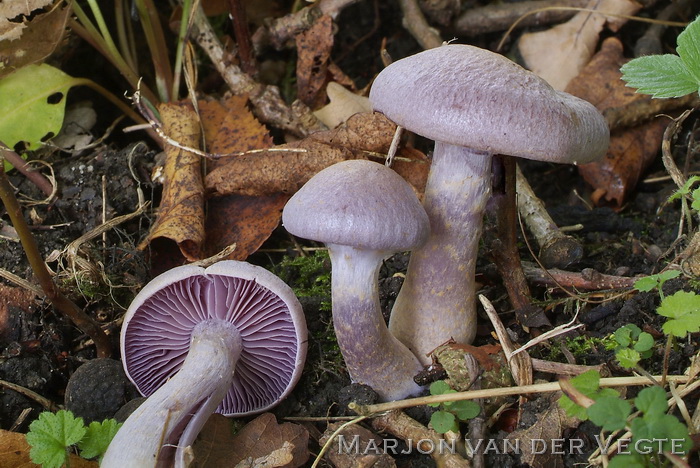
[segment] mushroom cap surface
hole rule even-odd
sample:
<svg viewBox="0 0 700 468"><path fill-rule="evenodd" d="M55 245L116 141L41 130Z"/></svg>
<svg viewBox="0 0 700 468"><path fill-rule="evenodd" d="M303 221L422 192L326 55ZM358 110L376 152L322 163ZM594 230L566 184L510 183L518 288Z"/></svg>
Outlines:
<svg viewBox="0 0 700 468"><path fill-rule="evenodd" d="M592 104L566 93L555 90L544 80L501 55L472 46L452 44L430 49L394 62L379 73L371 88L370 97L374 110L381 112L397 124L430 139L485 152L502 154L544 161L566 163L587 163L605 156L609 142L609 129L602 115Z"/></svg>
<svg viewBox="0 0 700 468"><path fill-rule="evenodd" d="M410 185L394 171L382 164L364 160L351 160L338 163L324 169L312 177L287 203L283 212L283 224L287 231L296 236L329 244L345 245L367 250L389 251L393 252L413 249L425 243L430 230L428 217Z"/></svg>
<svg viewBox="0 0 700 468"><path fill-rule="evenodd" d="M126 374L144 396L150 395L179 370L188 352L191 332L197 323L210 319L229 320L240 332L243 348L235 370L232 386L216 411L227 416L252 414L261 412L275 405L289 393L300 377L306 355L307 333L304 315L298 300L290 288L278 277L261 267L238 261L221 261L207 268L189 265L174 268L160 275L147 284L134 299L125 316L121 337L122 357Z"/></svg>

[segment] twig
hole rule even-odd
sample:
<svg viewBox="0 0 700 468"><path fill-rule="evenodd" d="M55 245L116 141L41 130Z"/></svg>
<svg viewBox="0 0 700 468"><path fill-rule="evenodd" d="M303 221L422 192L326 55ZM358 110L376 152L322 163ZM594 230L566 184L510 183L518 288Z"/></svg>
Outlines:
<svg viewBox="0 0 700 468"><path fill-rule="evenodd" d="M623 128L632 127L665 113L680 109L697 106L700 102L697 94L694 93L680 98L664 99L652 99L654 98L636 100L624 106L608 108L602 112L611 131Z"/></svg>
<svg viewBox="0 0 700 468"><path fill-rule="evenodd" d="M250 33L245 8L241 0L229 0L229 9L231 16L235 38L238 49L238 55L241 65L242 70L249 75L254 76L257 71L257 67L255 57L253 51Z"/></svg>
<svg viewBox="0 0 700 468"><path fill-rule="evenodd" d="M110 340L98 324L74 303L60 292L54 283L41 255L36 242L24 218L22 211L4 171L0 167L0 196L13 225L19 236L26 255L32 269L48 299L54 307L70 319L76 326L90 337L95 343L98 357L111 357L111 345Z"/></svg>
<svg viewBox="0 0 700 468"><path fill-rule="evenodd" d="M523 220L540 246L539 259L546 268L563 268L580 260L583 256L583 247L576 239L563 233L549 215L544 204L535 194L520 168L516 166L516 185L518 210Z"/></svg>
<svg viewBox="0 0 700 468"><path fill-rule="evenodd" d="M20 157L17 153L4 146L4 144L0 143L3 147L3 157L28 179L48 197L55 195L55 189L52 183L40 173L36 171L28 165L26 161Z"/></svg>
<svg viewBox="0 0 700 468"><path fill-rule="evenodd" d="M638 39L634 47L634 56L638 57L646 55L662 54L664 51L661 41L661 37L667 26L659 23L656 23L651 25L643 35ZM668 4L657 16L658 20L666 21L675 16L683 16L679 13L683 10L686 10L694 3L693 0L678 0Z"/></svg>
<svg viewBox="0 0 700 468"><path fill-rule="evenodd" d="M424 49L429 49L439 47L443 42L437 30L429 26L416 0L398 0L403 14L402 24Z"/></svg>
<svg viewBox="0 0 700 468"><path fill-rule="evenodd" d="M541 10L543 8L551 6L562 6L585 7L590 0L536 0L513 3L494 3L481 7L468 9L453 23L454 33L459 36L473 37L492 32L504 31L519 18L533 11L540 10L540 11L527 17L519 23L519 27L540 26L565 21L574 15L576 11L560 10Z"/></svg>
<svg viewBox="0 0 700 468"><path fill-rule="evenodd" d="M49 411L57 411L61 407L50 400L44 397L33 391L26 388L10 382L4 380L0 380L0 386L14 391L38 403L42 406Z"/></svg>
<svg viewBox="0 0 700 468"><path fill-rule="evenodd" d="M524 394L544 393L555 392L561 390L559 382L548 382L522 386L506 387L491 389L474 390L466 392L459 392L440 395L434 395L371 405L362 405L352 402L347 406L358 414L367 416L387 411L443 402L469 400L481 398L491 398L509 396L518 396ZM650 381L645 377L622 377L600 378L600 388L649 385ZM679 383L684 383L688 381L688 377L684 375L669 375L666 380ZM661 376L655 376L658 380Z"/></svg>
<svg viewBox="0 0 700 468"><path fill-rule="evenodd" d="M580 272L574 272L557 269L550 269L544 270L528 262L523 262L523 268L528 281L536 285L554 287L571 287L576 289L593 290L623 289L632 287L638 278L618 276L603 274L589 268L584 269Z"/></svg>
<svg viewBox="0 0 700 468"><path fill-rule="evenodd" d="M294 112L283 100L277 87L268 85L263 85L255 81L231 61L200 7L194 13L194 26L193 37L200 46L206 53L232 92L238 95L248 95L253 106L255 115L262 121L275 126L291 133L296 136L303 137L322 126L308 108L304 106L297 106L298 112Z"/></svg>

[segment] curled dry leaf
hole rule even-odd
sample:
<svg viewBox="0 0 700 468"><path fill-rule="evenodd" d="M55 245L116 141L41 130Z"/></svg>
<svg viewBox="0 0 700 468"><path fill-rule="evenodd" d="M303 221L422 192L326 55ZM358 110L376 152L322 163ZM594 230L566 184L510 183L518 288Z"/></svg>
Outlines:
<svg viewBox="0 0 700 468"><path fill-rule="evenodd" d="M26 26L26 17L28 17L35 11L43 8L51 4L53 0L26 0L24 1L6 1L0 2L0 41L13 41L20 38Z"/></svg>
<svg viewBox="0 0 700 468"><path fill-rule="evenodd" d="M165 148L166 160L164 168L165 182L162 199L156 220L147 237L139 246L142 250L155 239L160 238L168 239L178 244L181 254L188 260L193 261L201 258L201 248L204 237L204 203L201 172L201 157L186 150L167 144ZM199 147L200 135L199 120L190 103L182 101L162 104L159 107L165 134L183 146L194 148Z"/></svg>
<svg viewBox="0 0 700 468"><path fill-rule="evenodd" d="M278 424L274 415L270 413L264 413L246 425L233 436L231 420L215 413L208 420L193 446L194 458L194 466L201 468L216 468L224 466L235 466L240 463L244 466L252 466L251 461L270 468L276 467L295 468L305 464L309 456L308 445L309 433L304 427L291 423Z"/></svg>
<svg viewBox="0 0 700 468"><path fill-rule="evenodd" d="M541 32L523 34L518 43L518 47L528 68L551 84L555 89L564 90L569 82L578 75L594 54L599 39L599 35L606 23L613 28L617 28L621 26L619 17L605 15L605 14L632 15L642 6L630 0L591 0L586 8L595 10L600 13L593 13L586 11L579 12L567 22Z"/></svg>
<svg viewBox="0 0 700 468"><path fill-rule="evenodd" d="M328 68L333 41L333 22L330 16L323 15L316 19L310 28L296 35L296 42L298 59L297 64L297 95L300 100L313 109L317 107L325 101L325 97L320 93L326 81Z"/></svg>
<svg viewBox="0 0 700 468"><path fill-rule="evenodd" d="M350 159L366 159L371 156L381 157L389 148L396 126L382 115L375 113L360 113L350 118L347 123L333 130L315 133L303 140L277 147L302 149L306 152L265 152L232 158L208 174L205 180L205 187L208 192L216 195L241 194L251 196L279 193L293 194L317 172L335 163ZM429 168L427 158L416 150L402 150L398 156L407 160L396 161L394 168L415 187L418 192L422 193Z"/></svg>
<svg viewBox="0 0 700 468"><path fill-rule="evenodd" d="M19 23L9 23L14 35L17 32L21 31L21 36L14 40L4 39L1 31L0 36L4 40L0 40L0 62L2 66L0 70L0 78L20 68L43 60L53 52L63 37L68 16L72 8L68 6L58 2L50 11L32 16L30 21ZM0 30L4 30L3 25L7 19L1 15L8 5L25 5L25 2L3 2L0 8ZM10 16L6 18L14 18Z"/></svg>
<svg viewBox="0 0 700 468"><path fill-rule="evenodd" d="M660 117L632 128L619 129L612 132L608 152L603 160L579 166L579 172L594 189L592 200L597 205L608 204L617 209L621 208L627 197L658 153L667 121ZM602 112L609 108L623 107L633 102L651 100L650 96L639 94L625 85L621 78L620 67L627 61L623 56L623 45L617 38L611 37L603 42L601 49L579 75L570 84L567 91L592 103Z"/></svg>

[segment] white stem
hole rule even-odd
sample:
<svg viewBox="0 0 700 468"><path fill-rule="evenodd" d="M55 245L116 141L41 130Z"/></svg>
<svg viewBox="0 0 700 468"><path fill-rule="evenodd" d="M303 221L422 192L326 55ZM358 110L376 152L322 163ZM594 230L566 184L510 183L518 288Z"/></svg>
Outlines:
<svg viewBox="0 0 700 468"><path fill-rule="evenodd" d="M430 364L429 352L453 338L458 343L471 343L475 337L476 327L475 267L485 207L491 193L491 154L436 142L432 163L426 186L423 204L430 220L431 234L425 246L412 252L405 281L394 305L389 324L390 331L402 342L425 364Z"/></svg>
<svg viewBox="0 0 700 468"><path fill-rule="evenodd" d="M361 250L345 246L328 244L332 265L332 294L334 327L340 349L353 382L369 385L377 392L384 401L396 400L420 393L422 388L414 382L413 377L424 368L415 356L399 341L389 333L381 313L378 290L378 274L383 256L383 252Z"/></svg>
<svg viewBox="0 0 700 468"><path fill-rule="evenodd" d="M110 444L101 464L102 468L141 467L155 467L162 447L174 435L173 431L186 425L191 421L192 414L195 410L194 424L201 428L202 418L201 411L213 412L225 395L230 386L242 347L240 334L232 324L219 320L209 320L199 324L193 329L190 350L180 370L131 414ZM184 429L185 439L191 439L193 430ZM178 445L189 442L183 440Z"/></svg>

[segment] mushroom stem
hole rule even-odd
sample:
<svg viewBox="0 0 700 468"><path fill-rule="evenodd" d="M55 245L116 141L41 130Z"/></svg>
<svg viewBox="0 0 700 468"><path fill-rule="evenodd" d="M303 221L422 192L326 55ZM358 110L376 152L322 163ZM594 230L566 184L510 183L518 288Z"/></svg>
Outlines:
<svg viewBox="0 0 700 468"><path fill-rule="evenodd" d="M179 435L176 431L184 430L184 437L177 442L178 453L193 441L191 435L199 432L198 428L189 428L190 424L201 425L207 420L197 415L211 414L225 396L231 384L235 368L242 349L242 341L238 329L232 324L222 320L212 319L197 324L192 331L190 349L180 370L131 414L112 441L100 465L107 468L128 466L153 467L160 462L159 454L163 446Z"/></svg>
<svg viewBox="0 0 700 468"><path fill-rule="evenodd" d="M430 364L429 354L432 350L452 338L459 343L471 343L476 333L475 267L485 208L491 193L491 154L436 141L432 164L426 186L423 204L430 220L431 232L426 245L412 252L405 281L393 307L389 325L390 332L403 343L425 364Z"/></svg>
<svg viewBox="0 0 700 468"><path fill-rule="evenodd" d="M413 381L413 377L424 368L421 363L403 344L390 334L381 314L378 289L378 278L383 252L372 250L363 250L336 244L327 244L332 264L332 297L334 326L339 346L353 382L369 385L378 393L383 401L397 400L420 393L423 389Z"/></svg>

